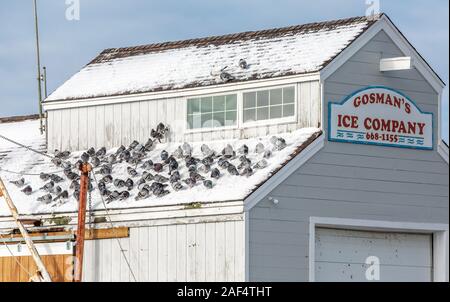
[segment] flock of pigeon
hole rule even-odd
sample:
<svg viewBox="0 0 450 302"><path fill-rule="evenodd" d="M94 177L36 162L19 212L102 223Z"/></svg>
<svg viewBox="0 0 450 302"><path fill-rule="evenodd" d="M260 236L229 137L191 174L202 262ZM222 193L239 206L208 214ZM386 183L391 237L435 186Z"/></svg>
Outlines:
<svg viewBox="0 0 450 302"><path fill-rule="evenodd" d="M273 145L269 148L260 143L251 151L247 145L243 145L235 151L231 145L227 145L221 152L217 152L204 143L201 147L200 158L193 156L193 148L188 142L181 145L171 154L165 150L161 151L156 162L149 159L156 154L151 154L157 143L164 139L170 128L161 123L151 133L151 138L144 144L135 141L127 147L122 146L114 152L108 152L104 146L98 150L91 148L81 154L76 163L68 161L71 155L69 151L56 151L52 163L56 166L64 169L64 178L54 174L40 173L40 179L47 183L37 191L44 194L36 199L46 204L52 204L53 208L67 202L72 195L78 201L80 194L80 178L79 171L80 165L87 162L92 165L98 184L98 190L107 203L126 200L131 197L130 191L137 188L137 195L134 200L143 200L151 196L162 197L170 193L170 188L176 192L201 185L208 189L212 189L217 181L225 173L235 176L250 177L256 170L266 168L273 152L283 150L287 145L283 138L273 136L269 142ZM126 163L127 179L114 178L112 174L118 163ZM29 185L24 187L26 183L25 178L10 182L23 190L23 194L30 195L34 193L33 188ZM260 160L253 163L248 157L250 152L254 152ZM65 191L60 185L68 180L71 184ZM92 180L89 185L89 191L94 191ZM181 173L181 169L186 169L188 173Z"/></svg>

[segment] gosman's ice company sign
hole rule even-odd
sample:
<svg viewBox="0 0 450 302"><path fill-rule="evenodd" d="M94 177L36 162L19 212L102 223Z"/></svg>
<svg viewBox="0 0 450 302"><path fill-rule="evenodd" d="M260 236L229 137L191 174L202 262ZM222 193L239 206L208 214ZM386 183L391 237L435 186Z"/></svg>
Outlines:
<svg viewBox="0 0 450 302"><path fill-rule="evenodd" d="M433 149L433 115L430 113L425 113L420 110L409 97L395 90L385 87L378 86L374 87L369 87L358 91L348 97L341 103L329 103L329 140L332 141L365 144L431 150Z"/></svg>

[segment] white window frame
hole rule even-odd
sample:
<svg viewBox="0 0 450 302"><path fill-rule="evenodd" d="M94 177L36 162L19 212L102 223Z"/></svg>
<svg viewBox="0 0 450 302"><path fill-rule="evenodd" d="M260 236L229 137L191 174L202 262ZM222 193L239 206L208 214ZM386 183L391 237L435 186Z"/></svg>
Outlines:
<svg viewBox="0 0 450 302"><path fill-rule="evenodd" d="M291 83L289 84L260 87L256 88L232 91L222 93L197 95L184 98L184 122L185 128L184 130L186 134L191 134L208 132L232 130L237 130L247 128L262 126L269 126L285 124L296 123L298 118L298 108L299 104L298 95L298 83ZM282 89L289 87L294 87L294 115L290 117L285 117L244 123L243 118L243 97L244 93L263 91L275 89ZM190 129L187 120L188 115L187 112L187 105L189 99L213 97L231 95L237 95L237 116L236 125L230 126Z"/></svg>
<svg viewBox="0 0 450 302"><path fill-rule="evenodd" d="M316 247L315 237L316 229L322 227L341 229L347 229L363 231L398 232L407 233L430 234L433 236L433 282L448 282L449 278L449 225L436 223L396 222L389 221L367 220L352 219L328 217L310 217L309 236L309 282L315 282L315 245Z"/></svg>
<svg viewBox="0 0 450 302"><path fill-rule="evenodd" d="M239 96L239 92L228 92L230 93L211 94L194 96L185 98L184 103L185 103L184 110L185 112L184 117L185 133L190 134L208 132L216 131L235 130L239 128L240 121ZM188 104L188 100L193 99L198 99L212 97L228 96L231 95L236 95L236 103L237 101L236 108L237 113L236 116L236 124L231 126L214 127L200 128L190 129L188 123L188 113L187 108Z"/></svg>
<svg viewBox="0 0 450 302"><path fill-rule="evenodd" d="M244 128L248 128L269 125L267 126L274 125L293 123L297 121L298 109L298 83L293 83L295 84L287 85L277 86L254 89L242 90L241 93L241 114L240 125ZM257 121L249 122L244 122L243 117L243 97L244 93L248 93L262 91L267 91L275 89L280 89L287 88L292 86L294 89L294 115L289 117L285 117L273 119L269 119Z"/></svg>

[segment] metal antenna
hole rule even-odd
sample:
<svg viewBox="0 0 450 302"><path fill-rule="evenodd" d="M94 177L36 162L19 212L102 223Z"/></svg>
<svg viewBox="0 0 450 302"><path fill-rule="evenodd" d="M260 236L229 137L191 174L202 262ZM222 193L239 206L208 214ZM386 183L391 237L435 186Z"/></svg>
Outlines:
<svg viewBox="0 0 450 302"><path fill-rule="evenodd" d="M33 0L33 3L35 22L36 46L37 56L37 70L38 92L38 106L39 110L40 126L40 130L41 134L43 134L44 128L43 122L42 101L42 90L41 83L42 79L41 75L40 58L39 35L38 20L37 5L36 0Z"/></svg>
<svg viewBox="0 0 450 302"><path fill-rule="evenodd" d="M44 65L43 70L43 76L44 88L44 92L45 100L48 96L47 83L47 69Z"/></svg>

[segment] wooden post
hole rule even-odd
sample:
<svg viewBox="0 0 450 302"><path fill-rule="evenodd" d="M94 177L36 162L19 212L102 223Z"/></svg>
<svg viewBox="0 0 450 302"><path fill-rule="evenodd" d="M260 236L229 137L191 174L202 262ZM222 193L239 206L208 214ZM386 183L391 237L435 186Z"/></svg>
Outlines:
<svg viewBox="0 0 450 302"><path fill-rule="evenodd" d="M43 282L52 282L51 278L43 263L33 242L27 231L23 225L19 220L19 215L17 209L12 201L6 188L1 178L0 179L0 196L4 197L9 208L15 221L18 226L20 232L23 237L32 257L35 262L38 269L39 277Z"/></svg>
<svg viewBox="0 0 450 302"><path fill-rule="evenodd" d="M78 214L78 222L76 236L75 263L75 267L74 282L81 282L82 280L83 254L84 252L85 230L86 210L87 201L87 197L89 178L89 173L92 169L91 165L87 163L83 163L80 168L81 173L80 182L80 192Z"/></svg>

